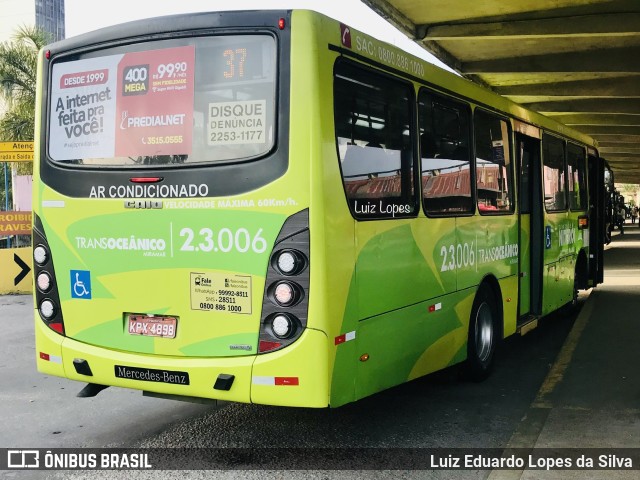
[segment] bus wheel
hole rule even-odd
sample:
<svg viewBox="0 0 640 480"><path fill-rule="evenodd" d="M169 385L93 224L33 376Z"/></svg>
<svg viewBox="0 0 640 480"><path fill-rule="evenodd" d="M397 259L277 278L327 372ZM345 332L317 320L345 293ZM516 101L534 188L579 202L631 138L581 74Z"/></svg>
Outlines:
<svg viewBox="0 0 640 480"><path fill-rule="evenodd" d="M578 268L576 268L573 287L572 296L571 300L566 304L562 310L562 313L566 315L572 315L576 313L578 308L578 299L580 280L578 276L579 274Z"/></svg>
<svg viewBox="0 0 640 480"><path fill-rule="evenodd" d="M495 302L495 297L492 291L487 285L483 285L479 290L474 301L470 319L467 347L467 357L465 368L467 375L474 381L481 381L487 378L492 370L498 338L498 312Z"/></svg>
<svg viewBox="0 0 640 480"><path fill-rule="evenodd" d="M576 310L578 305L579 285L579 280L576 272L576 276L574 278L574 282L572 295L572 299L570 303L570 308L573 312L574 311Z"/></svg>
<svg viewBox="0 0 640 480"><path fill-rule="evenodd" d="M586 257L581 251L576 264L574 274L574 279L571 300L562 308L562 313L566 315L572 315L578 312L578 305L579 289L587 289L587 268Z"/></svg>

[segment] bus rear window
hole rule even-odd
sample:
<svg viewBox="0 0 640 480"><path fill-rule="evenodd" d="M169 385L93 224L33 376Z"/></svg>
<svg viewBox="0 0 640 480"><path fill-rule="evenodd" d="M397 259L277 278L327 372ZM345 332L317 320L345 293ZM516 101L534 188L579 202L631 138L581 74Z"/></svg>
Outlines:
<svg viewBox="0 0 640 480"><path fill-rule="evenodd" d="M79 54L53 63L50 75L50 87L48 151L51 160L65 164L99 166L134 166L220 162L254 158L266 154L275 144L276 41L270 35L230 35L225 36L185 38L139 43Z"/></svg>

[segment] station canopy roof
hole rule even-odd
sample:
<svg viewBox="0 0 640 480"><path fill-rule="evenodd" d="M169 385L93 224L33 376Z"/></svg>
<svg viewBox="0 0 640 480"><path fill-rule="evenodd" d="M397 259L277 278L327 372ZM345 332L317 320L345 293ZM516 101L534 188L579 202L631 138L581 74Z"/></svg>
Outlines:
<svg viewBox="0 0 640 480"><path fill-rule="evenodd" d="M598 142L601 155L607 159L614 172L616 182L640 184L640 0L361 0L368 5L424 48L464 76L488 87L497 93L593 137Z"/></svg>

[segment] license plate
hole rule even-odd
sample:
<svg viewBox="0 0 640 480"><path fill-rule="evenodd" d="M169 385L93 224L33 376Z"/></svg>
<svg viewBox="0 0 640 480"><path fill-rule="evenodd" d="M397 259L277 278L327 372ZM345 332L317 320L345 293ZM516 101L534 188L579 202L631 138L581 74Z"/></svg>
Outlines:
<svg viewBox="0 0 640 480"><path fill-rule="evenodd" d="M141 314L127 314L128 320L128 333L134 335L138 335L154 337L175 338L177 325L177 317L171 316L165 316L157 315L153 316Z"/></svg>

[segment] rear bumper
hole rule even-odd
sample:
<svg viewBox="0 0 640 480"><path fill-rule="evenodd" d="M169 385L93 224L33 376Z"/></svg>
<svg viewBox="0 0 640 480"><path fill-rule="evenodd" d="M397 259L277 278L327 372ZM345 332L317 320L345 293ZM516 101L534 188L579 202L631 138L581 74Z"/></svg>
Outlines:
<svg viewBox="0 0 640 480"><path fill-rule="evenodd" d="M237 402L289 406L314 407L327 407L329 402L327 338L323 332L307 329L295 343L280 351L263 355L255 355L243 357L185 358L129 353L86 344L57 334L44 325L36 312L35 322L37 367L40 372L84 382L142 390L164 394L206 398ZM234 381L229 391L213 389L219 374L234 375ZM74 366L74 359L85 359L91 370L92 376L79 374Z"/></svg>

